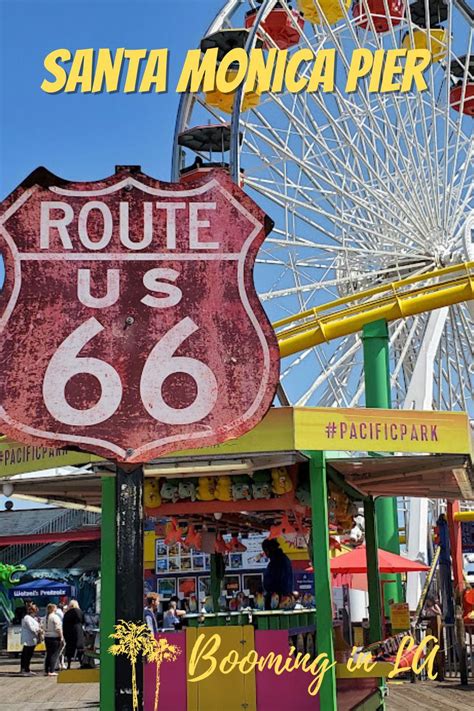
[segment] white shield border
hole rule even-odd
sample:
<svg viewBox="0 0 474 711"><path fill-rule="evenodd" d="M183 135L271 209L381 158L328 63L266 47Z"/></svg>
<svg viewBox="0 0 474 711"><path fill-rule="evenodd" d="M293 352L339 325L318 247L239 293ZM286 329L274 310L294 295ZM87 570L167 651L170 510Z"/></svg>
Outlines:
<svg viewBox="0 0 474 711"><path fill-rule="evenodd" d="M223 435L228 431L233 430L251 418L260 406L266 394L270 376L271 362L268 342L257 318L251 307L245 285L245 274L244 267L248 251L254 240L264 226L245 209L216 179L212 179L203 185L193 189L176 191L153 188L132 177L128 177L110 186L97 190L71 190L50 185L49 190L60 195L72 197L96 197L109 194L130 186L149 194L161 197L189 197L203 194L216 187L231 204L255 226L241 248L238 259L238 289L242 304L257 334L262 347L264 364L260 387L252 404L243 415L218 429ZM111 442L93 437L73 435L57 432L53 433L33 428L10 417L0 404L0 420L19 431L43 441L53 440L53 447L59 442L69 443L83 446L88 444L118 455L123 461L149 461L139 459L140 455L174 442L213 439L217 433L217 429L208 432L184 433L155 440L135 449L133 453ZM4 313L0 320L0 335L2 334L15 307L21 287L21 260L18 249L13 239L6 229L4 223L19 209L40 186L34 186L23 193L0 218L0 231L12 253L14 265L14 283L11 296Z"/></svg>

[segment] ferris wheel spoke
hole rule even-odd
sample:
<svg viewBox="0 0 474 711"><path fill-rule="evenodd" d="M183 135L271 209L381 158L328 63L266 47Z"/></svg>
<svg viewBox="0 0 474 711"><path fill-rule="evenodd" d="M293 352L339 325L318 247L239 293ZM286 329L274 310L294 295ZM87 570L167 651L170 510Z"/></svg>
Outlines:
<svg viewBox="0 0 474 711"><path fill-rule="evenodd" d="M276 165L269 163L269 168L275 172L280 173L280 171L274 167ZM253 180L247 177L247 182L255 188L255 177ZM340 189L339 194L345 197L346 196L346 192L343 188L342 191ZM377 218L381 218L381 206L378 211ZM354 195L352 195L352 200L355 202L361 202L356 199ZM367 200L361 205L367 209ZM273 186L275 181L269 181ZM259 150L255 148L256 152Z"/></svg>
<svg viewBox="0 0 474 711"><path fill-rule="evenodd" d="M326 157L331 156L333 163L336 161L336 156L334 152L330 150L330 146L323 143L323 153ZM289 112L279 98L274 97L274 99L283 109L287 111L287 115L288 117L292 116L294 122L298 127L299 123L293 115L292 112ZM316 131L319 129L313 121L312 114L309 112L308 119L313 125ZM253 113L260 117L261 121L269 129L269 124L264 121L259 113L254 111ZM335 166L330 171L329 175L333 178ZM312 133L311 136L318 141L317 133ZM346 132L343 136L343 139L346 143L348 139ZM319 169L324 171L324 167L319 161ZM271 126L270 128L274 137L275 137L275 132ZM321 144L321 139L319 139L319 144ZM278 141L278 136L276 136L276 137ZM261 131L260 136L262 137Z"/></svg>
<svg viewBox="0 0 474 711"><path fill-rule="evenodd" d="M358 176L351 167L348 171L347 166L337 154L337 152L331 152L318 133L312 114L308 112L308 120L310 124L314 125L316 132L312 132L311 136L316 143L321 146L325 154L330 156L335 169L343 169L344 176L349 175L352 179L357 180ZM372 167L366 157L365 158L352 142L351 148L367 170L369 175L379 180L381 178ZM381 162L385 179L389 180L393 186L394 192L398 194L401 199L407 197L402 192L397 182L394 181L391 174ZM285 110L288 119L299 125L299 120L289 112L284 104L276 95L272 95L275 101L284 112ZM406 217L411 223L417 232L419 223L408 212L402 205L400 208L404 213ZM326 182L334 187L333 179L334 173L330 172L323 176ZM350 139L347 132L342 132L342 138L345 142ZM318 99L311 93L310 98L319 105ZM423 225L424 219L420 212L418 219ZM399 176L402 176L395 163L394 166ZM324 166L319 162L318 168L324 170ZM381 157L375 154L379 163ZM372 193L372 198L377 198L376 194ZM334 124L340 128L341 124ZM268 126L273 134L274 133L269 125Z"/></svg>
<svg viewBox="0 0 474 711"><path fill-rule="evenodd" d="M341 222L341 218L319 207L317 203L307 204L302 200L292 196L291 203L309 212L314 213L327 219L336 226L340 226ZM269 187L260 183L254 179L248 178L246 180L247 185L284 208L285 204L280 192L275 191L273 187ZM386 241L399 246L405 249L409 246L408 237L405 243L391 235L386 235ZM334 235L320 224L319 222L316 229L334 240ZM362 225L354 224L346 219L344 222L345 228L353 227L355 231L359 232ZM372 235L380 238L380 234L374 230L363 227L364 231L364 235ZM293 211L298 217L309 224L313 224L311 220L305 215L300 212ZM386 219L381 218L380 222L386 223L388 228L392 228L392 224ZM359 241L356 234L353 241ZM422 241L416 240L418 244Z"/></svg>
<svg viewBox="0 0 474 711"><path fill-rule="evenodd" d="M359 347L357 339L352 346L348 347L348 339L343 339L342 343L339 347L343 352L336 361L336 354L331 358L328 364L315 379L304 395L299 398L296 403L296 406L306 406L311 398L322 384L335 373L337 369L341 367L347 360L351 360L353 356L357 351Z"/></svg>
<svg viewBox="0 0 474 711"><path fill-rule="evenodd" d="M393 149L389 143L388 148L395 152L395 156L394 165L398 166L398 160L403 157L403 151L399 142L396 134L393 130L391 120L387 113L384 100L377 93L376 100L380 108L385 115L386 126L391 132L394 143ZM328 31L340 55L344 58L347 71L349 70L350 64L350 58L345 58L343 47L330 26L328 26ZM369 102L361 91L360 96L365 106L368 118L372 120L373 114L373 110ZM337 91L337 95L340 101L346 104L346 99L340 91ZM357 37L353 25L349 23L349 27L352 33L354 40L357 41ZM374 123L374 128L380 136L380 130L378 124ZM420 213L419 218L424 222L424 216ZM403 178L403 174L399 171L399 177ZM398 109L398 103L394 102L397 111ZM374 157L379 158L378 154L374 152ZM401 125L403 132L404 124L402 120ZM380 139L384 140L383 133ZM370 17L370 12L366 10L367 13ZM310 97L315 99L314 94ZM346 107L350 112L350 107ZM409 185L406 189L410 190ZM377 37L377 32L374 36Z"/></svg>

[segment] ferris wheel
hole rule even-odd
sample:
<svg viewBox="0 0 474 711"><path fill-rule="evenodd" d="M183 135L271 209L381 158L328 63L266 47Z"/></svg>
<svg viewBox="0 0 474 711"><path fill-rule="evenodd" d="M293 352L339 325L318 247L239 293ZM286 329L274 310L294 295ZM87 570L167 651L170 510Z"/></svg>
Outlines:
<svg viewBox="0 0 474 711"><path fill-rule="evenodd" d="M362 291L424 274L472 259L474 168L474 14L464 0L416 0L411 5L399 0L299 0L294 2L228 0L202 39L201 50L217 46L219 61L233 48L287 49L289 57L301 48L337 50L336 86L334 92L249 92L242 88L228 95L215 92L183 95L177 117L172 179L185 179L210 165L226 164L233 175L276 222L259 253L254 278L262 302L272 323ZM473 316L472 302L452 305L392 322L390 328L392 395L393 406L474 411ZM354 406L365 404L361 334L352 334L292 355L282 361L281 392L293 405ZM369 91L369 78L360 81L351 94L344 90L353 51L362 48L374 50L429 48L433 59L425 73L426 91L377 93ZM300 77L309 76L310 63L301 65Z"/></svg>

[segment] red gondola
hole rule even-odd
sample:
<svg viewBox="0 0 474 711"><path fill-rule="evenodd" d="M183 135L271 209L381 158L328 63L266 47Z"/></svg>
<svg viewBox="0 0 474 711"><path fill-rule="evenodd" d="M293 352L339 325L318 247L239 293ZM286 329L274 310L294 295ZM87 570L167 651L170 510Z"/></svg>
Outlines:
<svg viewBox="0 0 474 711"><path fill-rule="evenodd" d="M450 91L450 104L453 109L469 116L474 116L474 54L469 56L465 55L452 60L449 69L451 76L455 82Z"/></svg>
<svg viewBox="0 0 474 711"><path fill-rule="evenodd" d="M463 101L463 82L461 81L452 88L450 92L450 103L452 108L457 111L462 111L465 115L474 116L474 82L472 81L466 83L465 87L466 87L464 99L464 104Z"/></svg>
<svg viewBox="0 0 474 711"><path fill-rule="evenodd" d="M289 17L285 9L278 3L269 13L264 21L261 25L263 29L272 39L279 49L287 49L299 43L300 39L300 33L298 27L302 30L304 26L304 18L298 11L291 9L293 20ZM258 10L253 8L245 14L245 27L248 29L254 25ZM269 48L269 43L265 42L264 46L265 50Z"/></svg>
<svg viewBox="0 0 474 711"><path fill-rule="evenodd" d="M366 4L362 0L358 0L353 7L353 15L356 20L356 24L363 29L367 28L372 29L372 26L367 15L367 9L371 18L375 32L380 33L387 32L390 28L390 19L393 26L399 25L405 13L405 4L403 0L366 0Z"/></svg>

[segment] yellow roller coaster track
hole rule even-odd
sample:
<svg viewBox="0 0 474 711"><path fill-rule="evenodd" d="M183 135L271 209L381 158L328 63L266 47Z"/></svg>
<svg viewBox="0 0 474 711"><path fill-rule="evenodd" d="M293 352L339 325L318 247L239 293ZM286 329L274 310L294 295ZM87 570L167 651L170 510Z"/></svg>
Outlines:
<svg viewBox="0 0 474 711"><path fill-rule="evenodd" d="M474 262L467 262L404 279L339 299L286 318L273 324L275 328L282 358L322 343L360 331L366 324L381 319L392 321L474 299Z"/></svg>

